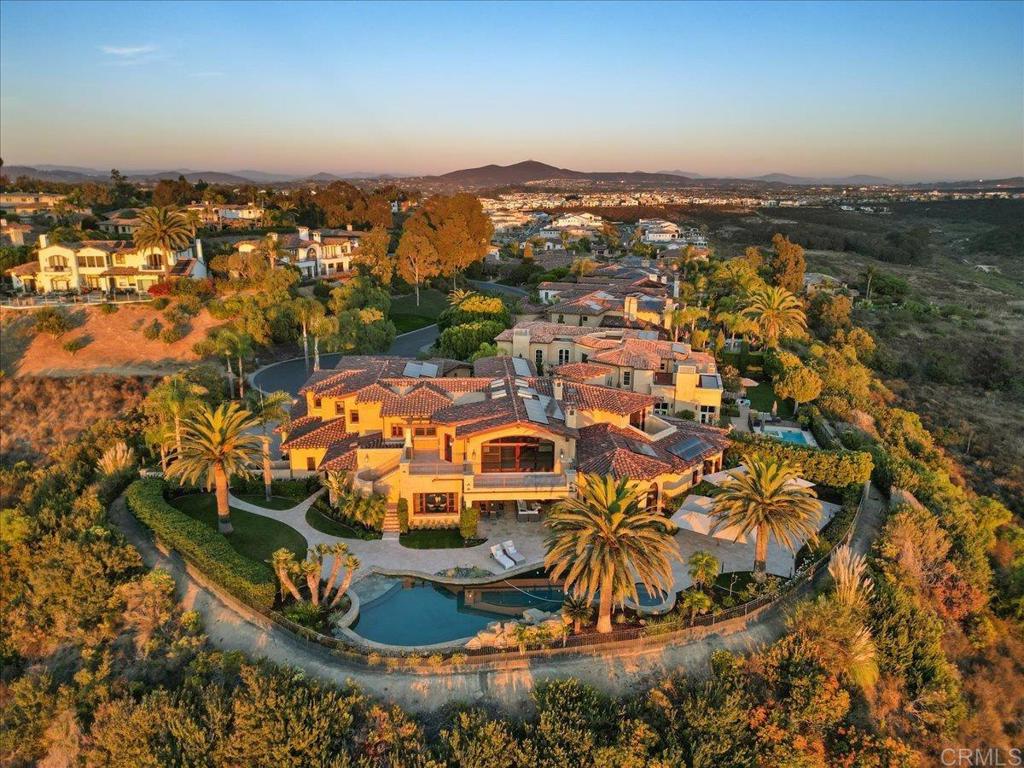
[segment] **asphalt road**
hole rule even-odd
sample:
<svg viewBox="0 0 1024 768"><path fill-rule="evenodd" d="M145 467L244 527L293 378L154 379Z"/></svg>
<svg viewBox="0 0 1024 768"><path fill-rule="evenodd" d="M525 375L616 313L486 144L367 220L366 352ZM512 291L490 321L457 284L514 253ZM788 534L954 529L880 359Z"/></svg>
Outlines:
<svg viewBox="0 0 1024 768"><path fill-rule="evenodd" d="M311 369L307 367L303 358L297 358L270 365L258 371L251 379L253 385L264 392L283 390L295 395L309 377ZM438 326L435 324L397 336L386 354L401 357L416 357L423 347L433 344L439 336ZM340 353L329 353L320 355L321 369L331 369L343 355Z"/></svg>

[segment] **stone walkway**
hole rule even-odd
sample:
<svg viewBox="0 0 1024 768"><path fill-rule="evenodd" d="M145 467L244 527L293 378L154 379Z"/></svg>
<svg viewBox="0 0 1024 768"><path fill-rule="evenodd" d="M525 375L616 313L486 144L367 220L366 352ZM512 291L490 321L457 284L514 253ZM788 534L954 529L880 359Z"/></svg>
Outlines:
<svg viewBox="0 0 1024 768"><path fill-rule="evenodd" d="M548 679L574 677L614 695L640 690L667 673L678 672L699 678L707 676L711 654L718 650L747 654L773 642L784 634L787 606L775 604L746 626L736 622L712 628L705 636L658 647L621 650L615 654L586 655L515 662L495 667L471 667L423 675L350 665L332 655L328 649L306 641L274 624L262 625L194 580L178 556L165 556L154 546L151 536L126 509L122 498L110 508L110 519L140 552L147 567L166 569L175 580L183 606L200 612L212 646L227 651L241 651L253 658L265 658L278 664L295 667L316 678L335 683L354 682L371 694L393 702L412 712L432 713L448 702L459 702L497 707L516 715L529 709L530 693L537 684ZM860 553L868 552L884 517L884 501L873 488L853 536L853 548Z"/></svg>

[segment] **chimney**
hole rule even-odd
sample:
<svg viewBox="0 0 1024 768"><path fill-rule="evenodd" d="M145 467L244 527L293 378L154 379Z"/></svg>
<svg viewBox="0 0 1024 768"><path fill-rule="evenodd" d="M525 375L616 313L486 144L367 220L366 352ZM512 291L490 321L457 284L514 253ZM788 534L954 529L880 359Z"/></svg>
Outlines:
<svg viewBox="0 0 1024 768"><path fill-rule="evenodd" d="M564 383L563 379L559 377L554 377L552 383L552 390L554 399L559 402L563 400L564 392Z"/></svg>
<svg viewBox="0 0 1024 768"><path fill-rule="evenodd" d="M564 409L566 427L575 429L578 428L578 417L576 408L572 406L569 406Z"/></svg>
<svg viewBox="0 0 1024 768"><path fill-rule="evenodd" d="M275 232L271 232L267 235L272 241L277 242L279 239L279 233Z"/></svg>
<svg viewBox="0 0 1024 768"><path fill-rule="evenodd" d="M298 229L298 235L300 240L308 241L310 238L310 232L309 227L304 226L300 226Z"/></svg>
<svg viewBox="0 0 1024 768"><path fill-rule="evenodd" d="M320 243L322 242L322 233L319 229L312 232L312 237L315 242Z"/></svg>
<svg viewBox="0 0 1024 768"><path fill-rule="evenodd" d="M624 298L623 310L624 316L627 320L636 320L637 304L637 299L635 295L631 295Z"/></svg>
<svg viewBox="0 0 1024 768"><path fill-rule="evenodd" d="M512 335L512 356L516 357L520 357L525 359L529 357L530 331L528 328L514 328Z"/></svg>
<svg viewBox="0 0 1024 768"><path fill-rule="evenodd" d="M679 298L680 292L680 281L678 277L675 277L673 287L673 298Z"/></svg>
<svg viewBox="0 0 1024 768"><path fill-rule="evenodd" d="M348 223L346 226L346 230L349 231L353 231L353 225L352 223Z"/></svg>
<svg viewBox="0 0 1024 768"><path fill-rule="evenodd" d="M48 247L49 243L49 238L48 234L39 234L39 247L44 248Z"/></svg>

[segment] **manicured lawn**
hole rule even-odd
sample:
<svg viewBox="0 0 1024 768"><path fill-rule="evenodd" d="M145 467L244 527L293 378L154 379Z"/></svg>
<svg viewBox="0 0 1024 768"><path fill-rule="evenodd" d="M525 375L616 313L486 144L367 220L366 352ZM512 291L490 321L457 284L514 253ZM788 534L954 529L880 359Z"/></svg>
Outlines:
<svg viewBox="0 0 1024 768"><path fill-rule="evenodd" d="M436 322L439 314L447 307L448 303L447 297L442 293L434 289L421 290L420 297L420 305L416 306L414 294L401 297L393 297L389 317L395 325L398 333L403 333L425 327Z"/></svg>
<svg viewBox="0 0 1024 768"><path fill-rule="evenodd" d="M368 540L381 538L381 534L377 532L368 532L364 529L353 527L327 517L314 505L307 510L305 517L307 523L316 530L325 534L342 538Z"/></svg>
<svg viewBox="0 0 1024 768"><path fill-rule="evenodd" d="M294 500L277 496L273 496L268 501L263 494L235 494L236 498L243 500L255 505L269 509L276 510L285 510L290 509L299 503Z"/></svg>
<svg viewBox="0 0 1024 768"><path fill-rule="evenodd" d="M400 543L405 547L417 549L440 549L463 548L467 545L458 529L416 529L400 535Z"/></svg>
<svg viewBox="0 0 1024 768"><path fill-rule="evenodd" d="M231 509L231 520L235 531L227 537L233 548L241 554L259 562L269 561L273 552L282 547L289 549L300 559L305 559L308 547L304 537L288 525L253 513ZM191 517L204 523L213 530L217 529L215 498L213 494L202 493L183 496L170 500L170 504Z"/></svg>
<svg viewBox="0 0 1024 768"><path fill-rule="evenodd" d="M792 409L788 402L778 398L775 394L771 384L767 382L762 382L756 388L747 388L747 396L750 400L752 409L767 413L771 412L772 404L776 402L778 403L777 413L780 418L789 418L792 414Z"/></svg>

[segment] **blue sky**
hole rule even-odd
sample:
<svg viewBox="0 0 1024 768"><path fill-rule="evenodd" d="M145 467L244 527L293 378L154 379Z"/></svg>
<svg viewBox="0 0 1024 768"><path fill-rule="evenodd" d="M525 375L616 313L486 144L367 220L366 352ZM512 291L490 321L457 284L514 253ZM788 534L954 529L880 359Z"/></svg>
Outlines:
<svg viewBox="0 0 1024 768"><path fill-rule="evenodd" d="M870 173L901 179L992 177L1024 173L1024 3L496 3L456 4L90 3L0 2L0 152L5 162L132 168L256 169L281 172L354 171L425 173L530 159L586 170L678 169L713 175Z"/></svg>

